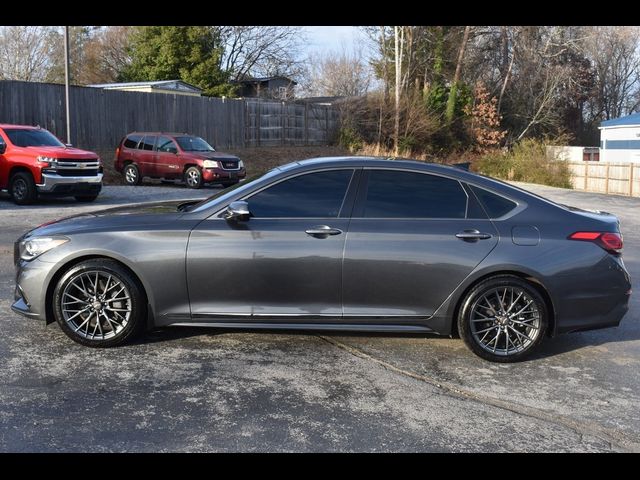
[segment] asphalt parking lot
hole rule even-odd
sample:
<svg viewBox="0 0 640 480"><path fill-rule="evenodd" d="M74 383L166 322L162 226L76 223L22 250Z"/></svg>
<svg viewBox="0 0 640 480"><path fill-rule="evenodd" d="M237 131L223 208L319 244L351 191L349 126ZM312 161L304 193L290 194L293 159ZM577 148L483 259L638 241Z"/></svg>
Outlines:
<svg viewBox="0 0 640 480"><path fill-rule="evenodd" d="M166 329L152 332L133 345L104 350L87 349L70 341L55 324L47 327L16 315L9 309L13 296L12 244L19 235L38 224L64 216L123 203L204 196L217 192L216 187L196 192L178 187L106 187L95 204L83 205L71 200L60 200L19 208L0 194L0 364L0 452L207 451L640 451L640 199L602 195L528 185L528 189L562 203L612 212L620 217L625 241L624 259L634 282L630 311L618 328L564 335L547 341L534 357L517 364L490 364L473 355L460 340L424 335L235 332L207 329Z"/></svg>

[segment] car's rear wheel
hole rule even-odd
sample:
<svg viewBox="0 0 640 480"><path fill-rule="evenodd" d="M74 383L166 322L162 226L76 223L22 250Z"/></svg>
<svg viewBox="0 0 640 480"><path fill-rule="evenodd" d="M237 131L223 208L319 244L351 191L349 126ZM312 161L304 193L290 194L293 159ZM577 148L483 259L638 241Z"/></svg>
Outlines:
<svg viewBox="0 0 640 480"><path fill-rule="evenodd" d="M53 298L55 318L66 335L78 343L92 347L109 347L118 345L135 337L142 329L145 323L146 305L142 288L136 278L118 263L108 259L91 259L75 265L60 278L54 290Z"/></svg>
<svg viewBox="0 0 640 480"><path fill-rule="evenodd" d="M127 185L135 186L140 184L142 179L138 168L135 164L131 163L125 166L123 171L123 175L124 183Z"/></svg>
<svg viewBox="0 0 640 480"><path fill-rule="evenodd" d="M11 178L9 188L10 195L15 203L19 205L28 205L34 203L37 198L37 191L33 177L30 173L21 171L14 174Z"/></svg>
<svg viewBox="0 0 640 480"><path fill-rule="evenodd" d="M202 173L198 167L193 166L188 168L185 172L184 177L186 185L190 188L197 189L201 188L202 184Z"/></svg>
<svg viewBox="0 0 640 480"><path fill-rule="evenodd" d="M542 341L548 324L548 312L544 300L536 288L526 281L518 277L510 275L499 275L482 281L469 292L463 300L458 319L458 332L468 347L479 356L489 361L505 363L519 361L532 353Z"/></svg>

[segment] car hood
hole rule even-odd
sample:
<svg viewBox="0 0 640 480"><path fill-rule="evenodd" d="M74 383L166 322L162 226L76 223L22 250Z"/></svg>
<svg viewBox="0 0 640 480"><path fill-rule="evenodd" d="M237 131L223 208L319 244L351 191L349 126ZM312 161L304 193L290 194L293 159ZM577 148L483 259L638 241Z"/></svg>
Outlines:
<svg viewBox="0 0 640 480"><path fill-rule="evenodd" d="M77 148L69 147L45 146L34 146L30 147L23 147L26 149L40 155L58 158L76 159L97 158L98 156L96 153L89 151L82 150Z"/></svg>
<svg viewBox="0 0 640 480"><path fill-rule="evenodd" d="M62 235L80 231L89 231L107 229L121 229L125 227L168 224L180 218L185 213L178 210L178 206L185 203L201 201L203 199L195 199L191 200L178 200L127 205L70 216L46 223L24 234L22 238L34 236Z"/></svg>

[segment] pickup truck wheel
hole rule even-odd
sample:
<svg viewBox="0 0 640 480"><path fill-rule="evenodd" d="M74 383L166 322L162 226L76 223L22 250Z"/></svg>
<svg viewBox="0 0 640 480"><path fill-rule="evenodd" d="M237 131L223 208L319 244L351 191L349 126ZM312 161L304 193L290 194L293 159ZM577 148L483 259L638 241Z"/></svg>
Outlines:
<svg viewBox="0 0 640 480"><path fill-rule="evenodd" d="M34 203L37 198L37 192L34 180L31 174L26 172L17 172L11 177L9 191L15 203L19 205L28 205Z"/></svg>
<svg viewBox="0 0 640 480"><path fill-rule="evenodd" d="M95 201L98 197L97 193L96 195L89 195L75 196L76 201L84 203L87 203Z"/></svg>
<svg viewBox="0 0 640 480"><path fill-rule="evenodd" d="M201 188L202 184L202 174L199 168L193 166L188 168L185 172L184 177L186 185L190 188L197 189Z"/></svg>
<svg viewBox="0 0 640 480"><path fill-rule="evenodd" d="M142 177L141 179L140 173L138 168L135 164L131 163L125 166L123 172L124 183L131 186L140 185Z"/></svg>

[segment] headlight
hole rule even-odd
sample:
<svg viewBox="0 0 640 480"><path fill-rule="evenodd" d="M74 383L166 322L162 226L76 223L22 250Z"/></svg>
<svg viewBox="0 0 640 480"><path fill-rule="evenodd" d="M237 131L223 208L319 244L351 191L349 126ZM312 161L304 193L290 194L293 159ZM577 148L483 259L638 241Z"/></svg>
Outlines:
<svg viewBox="0 0 640 480"><path fill-rule="evenodd" d="M244 164L242 160L239 160L238 167L240 168L244 168Z"/></svg>
<svg viewBox="0 0 640 480"><path fill-rule="evenodd" d="M46 167L50 166L54 167L57 166L57 158L44 156L38 156L37 155L36 160L41 163L48 164L42 166Z"/></svg>
<svg viewBox="0 0 640 480"><path fill-rule="evenodd" d="M69 239L65 237L37 237L25 240L22 240L19 245L20 258L24 260L29 261L48 251L69 241Z"/></svg>
<svg viewBox="0 0 640 480"><path fill-rule="evenodd" d="M219 168L219 164L218 161L208 160L204 160L203 165L204 168Z"/></svg>

